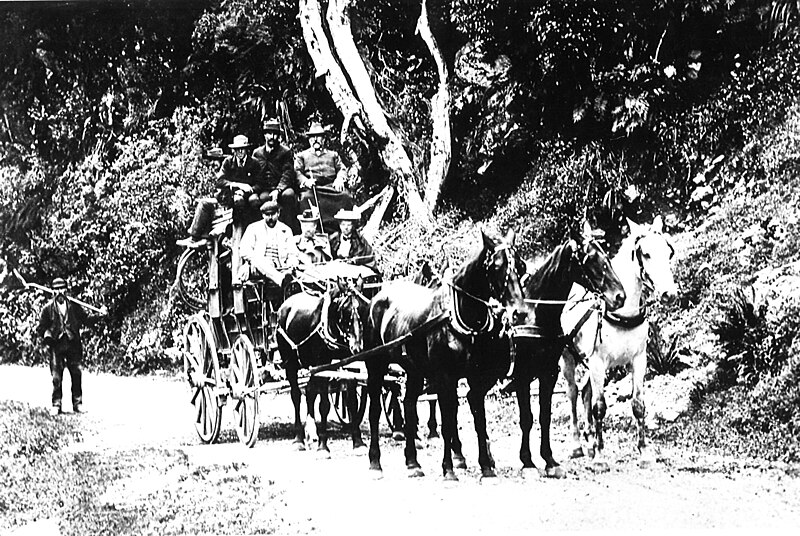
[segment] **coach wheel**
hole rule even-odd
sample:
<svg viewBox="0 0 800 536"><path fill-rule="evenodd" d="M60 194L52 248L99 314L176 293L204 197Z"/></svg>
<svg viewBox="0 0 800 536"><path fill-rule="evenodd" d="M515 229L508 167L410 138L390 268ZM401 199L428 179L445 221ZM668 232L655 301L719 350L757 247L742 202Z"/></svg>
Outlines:
<svg viewBox="0 0 800 536"><path fill-rule="evenodd" d="M366 410L368 396L366 386L358 384L354 381L350 380L332 382L329 392L329 399L339 421L342 425L347 426L354 424L361 424ZM355 415L352 414L348 403L353 395L356 398L355 403L356 411Z"/></svg>
<svg viewBox="0 0 800 536"><path fill-rule="evenodd" d="M184 372L193 391L191 402L194 408L194 420L195 428L202 442L207 444L215 442L218 438L221 430L222 409L217 392L219 385L219 366L213 337L210 326L202 314L190 317L184 329Z"/></svg>
<svg viewBox="0 0 800 536"><path fill-rule="evenodd" d="M253 447L256 443L259 429L258 414L259 379L258 374L258 365L255 349L247 336L241 334L235 341L232 347L232 354L230 368L231 397L235 400L233 405L235 426L240 441L249 447Z"/></svg>

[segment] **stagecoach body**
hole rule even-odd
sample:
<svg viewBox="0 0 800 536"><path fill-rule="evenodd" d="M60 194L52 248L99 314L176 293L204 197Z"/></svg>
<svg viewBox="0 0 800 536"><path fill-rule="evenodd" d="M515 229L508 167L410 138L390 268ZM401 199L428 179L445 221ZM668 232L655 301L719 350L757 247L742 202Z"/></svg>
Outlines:
<svg viewBox="0 0 800 536"><path fill-rule="evenodd" d="M269 280L258 278L235 281L240 266L239 245L244 226L232 221L232 215L229 209L216 219L209 237L201 248L187 249L179 260L176 281L177 293L195 312L184 325L184 372L191 388L195 428L202 442L213 443L219 438L222 426L222 407L232 405L234 425L239 439L248 446L254 446L258 435L259 394L269 391L286 391L289 385L283 378L276 339L278 310L285 299L295 292L315 290L307 285L292 284L284 291ZM321 372L316 375L332 378L329 397L341 424L360 423L366 407L366 374L359 362L344 369ZM346 396L358 396L356 415L349 415ZM368 296L374 295L380 286L377 276L365 285Z"/></svg>

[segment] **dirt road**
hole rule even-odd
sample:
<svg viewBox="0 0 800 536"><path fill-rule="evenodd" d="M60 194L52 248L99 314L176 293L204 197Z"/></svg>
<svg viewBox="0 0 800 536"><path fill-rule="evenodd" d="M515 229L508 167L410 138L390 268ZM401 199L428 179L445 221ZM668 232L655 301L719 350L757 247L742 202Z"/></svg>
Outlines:
<svg viewBox="0 0 800 536"><path fill-rule="evenodd" d="M569 474L566 479L554 480L520 472L514 399L490 399L487 406L494 454L501 477L482 481L474 465L477 457L470 413L463 403L459 418L469 469L460 473L458 483L444 483L440 477L441 442L433 439L419 454L426 477L407 479L401 449L388 437L382 438L384 479L374 480L367 469L366 450L352 451L348 440L339 436L331 443L331 459L322 458L315 452L294 452L290 442L291 403L287 395L262 397L261 437L253 450L236 443L227 407L224 413L222 444L202 446L194 433L186 384L171 376L130 377L86 373L84 383L86 414L58 417L77 420L82 439L68 446L68 451L103 457L122 456L133 472L95 483L94 494L115 511L152 512L174 503L174 510L197 509L202 517L219 515L220 523L177 521L175 511L148 525L154 533L244 533L397 534L402 533L507 534L583 529L635 531L736 528L796 527L800 522L800 472L797 467L679 451L667 445L656 445L659 462L646 470L637 466L631 433L609 432L610 473L595 474L585 460L567 461L566 401L562 395L556 400L553 450ZM0 400L11 400L47 407L49 376L47 369L0 365ZM52 518L16 530L16 534L53 525ZM234 489L244 478L249 484L247 501ZM127 533L124 526L115 526L117 533ZM13 525L20 526L28 519L17 519ZM421 418L426 418L426 407L420 407ZM189 483L204 490L188 490Z"/></svg>

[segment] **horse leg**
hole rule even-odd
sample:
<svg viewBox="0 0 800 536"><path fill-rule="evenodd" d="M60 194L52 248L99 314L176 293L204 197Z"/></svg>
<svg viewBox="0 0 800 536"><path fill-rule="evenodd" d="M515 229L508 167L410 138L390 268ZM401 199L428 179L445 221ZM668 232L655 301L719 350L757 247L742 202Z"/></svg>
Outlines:
<svg viewBox="0 0 800 536"><path fill-rule="evenodd" d="M383 386L383 379L388 369L387 364L377 356L367 365L368 370L367 391L368 389L369 403L370 445L368 454L370 465L370 470L375 472L375 475L379 477L382 475L382 468L380 462L381 456L379 442L379 423L382 410L380 400L381 393Z"/></svg>
<svg viewBox="0 0 800 536"><path fill-rule="evenodd" d="M295 450L305 450L304 435L304 430L300 414L300 409L302 400L302 396L300 388L298 384L297 371L296 367L289 367L287 370L287 378L290 384L290 394L294 408L295 418L294 426L295 432L295 438L293 443Z"/></svg>
<svg viewBox="0 0 800 536"><path fill-rule="evenodd" d="M535 469L535 465L532 459L532 455L530 449L530 434L533 422L533 416L531 408L530 395L530 379L526 377L524 379L521 375L517 375L514 379L515 388L520 415L519 422L522 436L520 450L520 459L523 465L523 469Z"/></svg>
<svg viewBox="0 0 800 536"><path fill-rule="evenodd" d="M485 395L494 383L496 379L495 377L487 378L481 375L476 375L468 378L470 388L467 397L473 417L478 442L479 456L478 462L481 468L482 477L496 477L495 466L495 462L491 454L490 447L490 443L487 431L485 409ZM444 409L443 411L443 421L444 419Z"/></svg>
<svg viewBox="0 0 800 536"><path fill-rule="evenodd" d="M319 439L318 451L323 454L327 454L326 458L330 458L330 451L328 445L328 417L330 410L330 400L328 396L327 397L330 381L323 379L318 379L315 383L317 387L316 390L320 397L320 402L319 406L320 414L319 435Z"/></svg>
<svg viewBox="0 0 800 536"><path fill-rule="evenodd" d="M390 384L389 389L395 394L390 398L389 407L389 415L392 420L391 427L394 431L392 436L395 441L405 441L405 436L403 432L405 425L402 408L400 403L401 393L401 387L399 383L394 382Z"/></svg>
<svg viewBox="0 0 800 536"><path fill-rule="evenodd" d="M456 385L453 379L440 383L437 395L442 414L443 461L442 462L442 468L444 480L449 481L457 481L458 479L454 471L452 454L454 433L457 428L457 418L458 402Z"/></svg>
<svg viewBox="0 0 800 536"><path fill-rule="evenodd" d="M603 450L604 446L603 437L603 422L607 407L604 396L604 387L606 371L605 361L595 354L589 360L589 368L591 391L591 399L592 403L591 407L592 417L594 421L594 445L595 457L593 461L593 469L598 472L607 472L609 469L609 465L604 459Z"/></svg>
<svg viewBox="0 0 800 536"><path fill-rule="evenodd" d="M578 389L575 378L576 368L575 358L570 349L565 349L562 354L561 365L561 369L567 385L567 393L569 398L571 415L572 444L572 450L570 454L570 458L578 458L584 456L578 422L577 402L578 394Z"/></svg>
<svg viewBox="0 0 800 536"><path fill-rule="evenodd" d="M539 381L539 399L540 411L539 415L541 434L540 454L545 462L545 476L555 478L564 478L566 474L553 457L550 441L550 431L552 411L552 396L558 376L558 367L549 374L544 374Z"/></svg>
<svg viewBox="0 0 800 536"><path fill-rule="evenodd" d="M439 437L437 429L436 408L437 401L432 399L429 403L429 410L430 408L429 418L427 424L429 432L428 433L428 439L431 439Z"/></svg>
<svg viewBox="0 0 800 536"><path fill-rule="evenodd" d="M405 419L405 439L406 443L404 449L406 464L408 471L408 476L412 478L425 476L417 460L416 433L418 424L417 405L417 400L422 390L424 378L416 372L412 373L407 372L406 393L404 401Z"/></svg>
<svg viewBox="0 0 800 536"><path fill-rule="evenodd" d="M314 444L318 442L319 438L317 432L317 427L315 419L315 411L314 407L316 402L317 391L316 382L310 380L306 387L306 410L305 427L304 425L306 448L309 450L315 450Z"/></svg>
<svg viewBox="0 0 800 536"><path fill-rule="evenodd" d="M467 464L462 451L462 443L459 436L457 422L455 427L454 427L451 439L451 449L453 456L454 467L457 469L467 469ZM435 423L436 401L431 401L431 409ZM457 409L458 405L456 401L456 418L457 416ZM434 433L435 431L435 424L434 425Z"/></svg>
<svg viewBox="0 0 800 536"><path fill-rule="evenodd" d="M646 412L646 407L643 396L644 384L644 378L646 367L646 352L642 352L633 359L632 366L633 391L632 394L632 407L633 413L638 425L638 449L640 453L640 459L639 463L640 467L645 468L653 464L655 460L652 454L646 444L646 426L645 422Z"/></svg>
<svg viewBox="0 0 800 536"><path fill-rule="evenodd" d="M357 449L366 447L361 435L361 422L356 420L359 402L357 398L357 384L354 382L347 382L347 403L348 411L352 419L351 428L351 434L353 449Z"/></svg>

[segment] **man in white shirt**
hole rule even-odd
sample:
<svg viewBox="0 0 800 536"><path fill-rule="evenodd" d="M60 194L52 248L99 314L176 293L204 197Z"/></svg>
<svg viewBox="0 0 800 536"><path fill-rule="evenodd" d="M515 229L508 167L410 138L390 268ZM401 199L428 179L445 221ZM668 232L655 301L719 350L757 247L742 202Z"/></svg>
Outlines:
<svg viewBox="0 0 800 536"><path fill-rule="evenodd" d="M297 267L302 261L290 228L285 224L278 221L280 209L278 203L270 199L261 205L262 220L252 223L246 228L240 244L240 253L243 263L239 276L240 280L246 279L250 271L254 270L271 280L276 284L283 287L291 278L291 274L285 270Z"/></svg>

